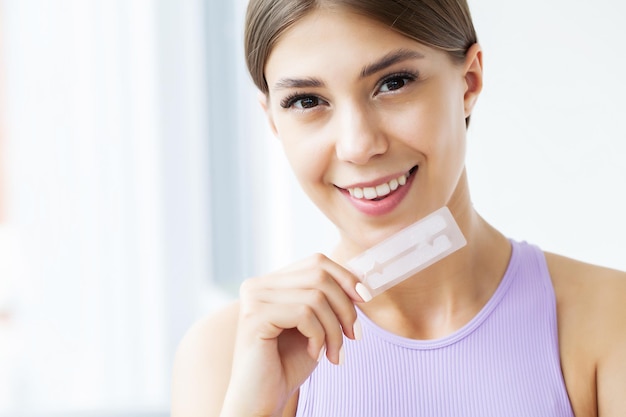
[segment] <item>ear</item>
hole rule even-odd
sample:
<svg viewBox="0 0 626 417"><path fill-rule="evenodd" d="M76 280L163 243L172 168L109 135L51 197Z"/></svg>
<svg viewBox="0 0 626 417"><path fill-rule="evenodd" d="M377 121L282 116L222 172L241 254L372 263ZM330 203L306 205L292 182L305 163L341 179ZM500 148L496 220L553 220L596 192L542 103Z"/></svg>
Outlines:
<svg viewBox="0 0 626 417"><path fill-rule="evenodd" d="M268 94L262 93L264 92L259 91L257 97L260 104L268 119L269 125L272 132L278 138L278 134L276 126L274 122L270 107L269 99Z"/></svg>
<svg viewBox="0 0 626 417"><path fill-rule="evenodd" d="M482 90L483 83L482 50L479 44L476 43L468 49L464 65L464 75L466 87L464 98L464 105L465 117L468 118L471 114L479 95Z"/></svg>

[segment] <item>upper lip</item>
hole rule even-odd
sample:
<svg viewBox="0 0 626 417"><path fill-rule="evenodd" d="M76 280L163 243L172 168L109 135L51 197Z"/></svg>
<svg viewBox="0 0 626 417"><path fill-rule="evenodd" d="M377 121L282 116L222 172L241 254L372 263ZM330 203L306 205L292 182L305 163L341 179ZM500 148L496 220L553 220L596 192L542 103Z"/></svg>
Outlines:
<svg viewBox="0 0 626 417"><path fill-rule="evenodd" d="M396 173L380 177L374 180L368 181L364 181L344 186L337 186L340 188L344 189L359 188L374 187L381 184L386 183L390 181L399 177L404 174L408 174L411 170L411 168Z"/></svg>

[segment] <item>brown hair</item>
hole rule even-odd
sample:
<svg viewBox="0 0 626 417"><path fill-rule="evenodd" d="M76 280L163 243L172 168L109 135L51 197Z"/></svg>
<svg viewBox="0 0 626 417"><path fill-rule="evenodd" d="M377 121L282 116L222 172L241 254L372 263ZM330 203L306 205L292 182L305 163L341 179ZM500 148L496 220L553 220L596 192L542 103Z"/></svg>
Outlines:
<svg viewBox="0 0 626 417"><path fill-rule="evenodd" d="M404 35L426 45L446 51L455 62L463 61L468 49L478 41L466 0L250 0L247 11L244 37L245 45L246 62L253 81L262 92L267 94L268 88L264 75L265 65L271 51L282 33L306 14L319 7L342 7L377 20Z"/></svg>

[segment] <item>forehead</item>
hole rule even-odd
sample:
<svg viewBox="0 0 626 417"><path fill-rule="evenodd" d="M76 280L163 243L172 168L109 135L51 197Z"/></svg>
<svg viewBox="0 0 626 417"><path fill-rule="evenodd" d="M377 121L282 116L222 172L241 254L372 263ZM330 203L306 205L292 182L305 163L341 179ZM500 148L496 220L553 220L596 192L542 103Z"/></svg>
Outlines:
<svg viewBox="0 0 626 417"><path fill-rule="evenodd" d="M319 9L311 12L298 21L282 34L269 55L265 68L265 75L268 82L286 76L310 76L319 71L330 73L341 70L359 72L362 67L388 53L392 50L403 49L413 50L427 57L435 55L439 52L403 35L375 20L350 11L331 9Z"/></svg>

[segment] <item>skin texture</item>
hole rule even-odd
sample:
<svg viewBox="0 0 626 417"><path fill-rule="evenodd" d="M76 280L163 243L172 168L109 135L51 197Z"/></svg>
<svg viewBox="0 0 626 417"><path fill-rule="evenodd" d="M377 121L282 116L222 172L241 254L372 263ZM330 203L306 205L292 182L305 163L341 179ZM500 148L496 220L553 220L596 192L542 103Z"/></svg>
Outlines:
<svg viewBox="0 0 626 417"><path fill-rule="evenodd" d="M460 328L476 315L493 294L506 269L512 251L507 240L480 217L472 207L465 170L466 122L482 89L482 51L477 44L469 49L465 63L453 63L445 53L420 44L364 17L343 11L321 9L308 15L283 34L270 56L264 71L270 90L260 101L302 188L338 229L341 239L331 256L316 254L273 273L245 281L239 302L196 324L181 342L174 365L172 416L294 416L299 386L313 370L320 356L338 365L343 361L342 335L358 340L355 303L378 325L401 336L422 339L440 338ZM560 347L564 378L576 415L609 417L626 415L626 278L623 273L580 263L551 253L546 255L557 298ZM468 241L468 246L366 303L355 289L358 280L341 266L348 259L445 204L449 207ZM379 211L386 203L371 203L377 214L359 209L344 189L378 184L413 169L413 174L398 202ZM378 66L399 51L404 58Z"/></svg>

